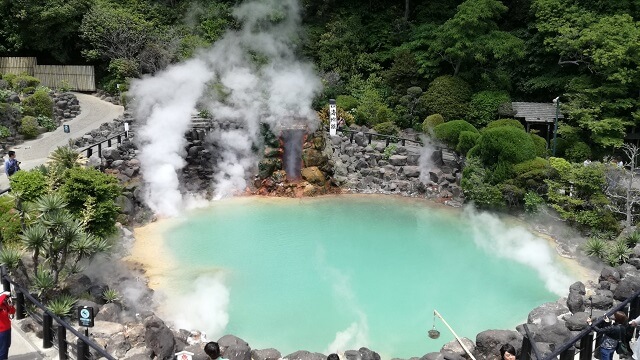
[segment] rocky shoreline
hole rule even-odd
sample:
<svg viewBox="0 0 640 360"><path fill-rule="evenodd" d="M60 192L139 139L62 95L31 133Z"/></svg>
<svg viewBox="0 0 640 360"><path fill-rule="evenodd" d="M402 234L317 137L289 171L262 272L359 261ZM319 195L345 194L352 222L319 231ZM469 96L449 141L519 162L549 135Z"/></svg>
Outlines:
<svg viewBox="0 0 640 360"><path fill-rule="evenodd" d="M460 206L463 201L459 186L460 172L460 161L445 150L434 148L428 159L436 167L426 175L419 172L421 155L418 148L397 146L391 151L376 141L369 145L363 130L355 134L352 141L350 136L325 137L306 148L314 149L314 161L304 164L324 170L321 175L329 185L303 179L305 188L324 189L331 186L352 193L391 194L414 197L422 197L453 206ZM90 300L82 300L78 305L92 306L97 310L96 326L91 329L91 336L114 356L120 359L172 359L175 352L184 350L194 353L194 360L208 359L202 350L202 338L198 332L171 328L150 309L154 309L154 291L148 287L142 264L131 263L126 267L116 266L120 271L94 271L73 280L75 292L95 294ZM636 247L630 262L616 268L604 267L598 278L586 283L576 282L568 290L567 297L540 306L528 313L527 322L537 347L547 354L586 327L586 318L592 309L594 317L601 315L640 288L640 247ZM120 229L121 247L117 256L127 254L135 240L133 233L126 227L136 226L153 220L153 215L141 200L140 164L136 157L137 149L134 143L136 124L130 113L126 112L123 117L106 124L73 142L74 146L83 147L122 131L124 121L130 124L132 139L119 146L102 150L102 158L93 157L90 163L119 178L125 190L119 201L124 213ZM188 135L189 143L186 148L188 164L182 175L183 179L188 179L192 190L201 190L210 181L215 165L214 156L202 141L208 130L194 128ZM277 349L253 349L243 339L230 335L217 339L221 346L223 358L231 360L261 360L286 358L292 360L325 360L327 354L314 353L302 350L289 354L281 354ZM509 342L520 352L524 330L522 325L513 330L487 330L476 335L475 341L464 337L463 342L478 360L497 360L500 345ZM441 351L417 356L410 359L439 360L460 360L469 358L457 341L444 344ZM99 295L105 287L119 289L128 287L137 289L134 294L123 294L126 299L123 304L113 303L105 304ZM350 360L380 360L380 355L367 348L347 350L343 356ZM24 320L21 325L24 330L42 333L34 321ZM101 269L109 263L113 269L113 259L100 259L92 268ZM256 178L258 185L278 171L274 169L264 178ZM201 160L211 161L213 166ZM262 189L257 185L254 191Z"/></svg>

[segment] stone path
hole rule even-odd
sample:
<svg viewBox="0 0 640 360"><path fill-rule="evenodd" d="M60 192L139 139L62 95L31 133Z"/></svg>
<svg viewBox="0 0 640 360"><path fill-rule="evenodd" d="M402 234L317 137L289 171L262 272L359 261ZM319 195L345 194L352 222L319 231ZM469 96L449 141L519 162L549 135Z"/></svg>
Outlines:
<svg viewBox="0 0 640 360"><path fill-rule="evenodd" d="M102 100L92 95L79 93L75 93L79 101L81 108L81 113L75 118L63 124L70 126L70 133L64 133L63 127L61 126L52 132L45 133L34 139L15 146L10 149L16 151L16 157L21 163L21 169L28 170L45 163L50 152L61 146L67 145L70 139L81 137L92 130L96 129L102 124L111 121L124 113L124 108ZM4 158L0 166L2 173L0 176L0 189L5 189L10 185L4 171Z"/></svg>

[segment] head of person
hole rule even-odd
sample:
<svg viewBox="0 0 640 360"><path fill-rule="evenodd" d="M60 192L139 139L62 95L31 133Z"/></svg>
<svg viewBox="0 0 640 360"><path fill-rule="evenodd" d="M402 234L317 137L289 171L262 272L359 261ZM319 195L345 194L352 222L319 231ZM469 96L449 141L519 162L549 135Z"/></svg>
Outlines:
<svg viewBox="0 0 640 360"><path fill-rule="evenodd" d="M500 349L500 360L515 360L516 358L516 351L514 347L510 344L509 345L508 343L503 345Z"/></svg>
<svg viewBox="0 0 640 360"><path fill-rule="evenodd" d="M204 348L204 352L212 359L216 359L220 357L220 348L218 343L216 342L207 342Z"/></svg>
<svg viewBox="0 0 640 360"><path fill-rule="evenodd" d="M616 311L614 314L614 319L616 324L626 324L628 320L627 315L622 311Z"/></svg>
<svg viewBox="0 0 640 360"><path fill-rule="evenodd" d="M327 360L339 360L339 356L335 353L334 353L327 355Z"/></svg>
<svg viewBox="0 0 640 360"><path fill-rule="evenodd" d="M9 151L8 154L9 158L14 158L15 156L15 151Z"/></svg>

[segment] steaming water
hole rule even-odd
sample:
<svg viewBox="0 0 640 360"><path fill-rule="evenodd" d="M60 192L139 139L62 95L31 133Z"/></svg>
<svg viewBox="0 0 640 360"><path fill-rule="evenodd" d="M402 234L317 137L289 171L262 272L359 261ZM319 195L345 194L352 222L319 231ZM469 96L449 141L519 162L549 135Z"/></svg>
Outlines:
<svg viewBox="0 0 640 360"><path fill-rule="evenodd" d="M274 347L285 355L301 349L328 354L366 346L380 353L384 358L420 356L440 349L442 345L454 339L441 321L436 320L436 327L443 335L436 341L426 337L433 324L433 309L437 309L460 336L475 340L476 333L489 329L511 329L525 321L530 310L544 302L555 301L574 279L562 267L547 243L518 227L509 226L492 216L433 207L422 201L375 196L347 196L316 199L262 199L250 198L222 201L205 210L190 213L188 219L165 233L165 242L181 265L181 272L172 281L172 297L181 296L180 305L171 307L179 325L196 327L208 332L211 339L230 333L243 338L254 349ZM212 274L225 283L205 280ZM205 276L197 281L197 273Z"/></svg>

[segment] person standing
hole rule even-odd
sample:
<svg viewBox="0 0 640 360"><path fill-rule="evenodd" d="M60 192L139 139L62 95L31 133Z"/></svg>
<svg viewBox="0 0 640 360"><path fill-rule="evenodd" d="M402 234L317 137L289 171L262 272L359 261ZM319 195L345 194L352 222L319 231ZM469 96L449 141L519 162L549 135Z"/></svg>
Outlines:
<svg viewBox="0 0 640 360"><path fill-rule="evenodd" d="M219 358L221 354L220 353L219 343L211 341L213 342L207 342L204 348L204 352L208 355L210 359L214 360Z"/></svg>
<svg viewBox="0 0 640 360"><path fill-rule="evenodd" d="M628 319L625 313L621 311L616 311L614 314L615 324L601 328L594 325L593 328L597 333L603 333L603 339L600 345L600 350L601 360L613 360L613 354L616 350L618 343L623 341L626 342L626 326ZM610 321L608 317L604 317L607 324ZM586 320L590 326L591 324L591 319Z"/></svg>
<svg viewBox="0 0 640 360"><path fill-rule="evenodd" d="M15 151L9 151L8 154L8 158L4 163L5 172L8 178L9 177L11 176L16 172L20 170L19 164L21 163L16 159L16 156Z"/></svg>
<svg viewBox="0 0 640 360"><path fill-rule="evenodd" d="M8 359L8 355L9 349L11 345L11 319L15 313L15 308L11 302L10 293L7 291L0 293L0 360L4 360Z"/></svg>

